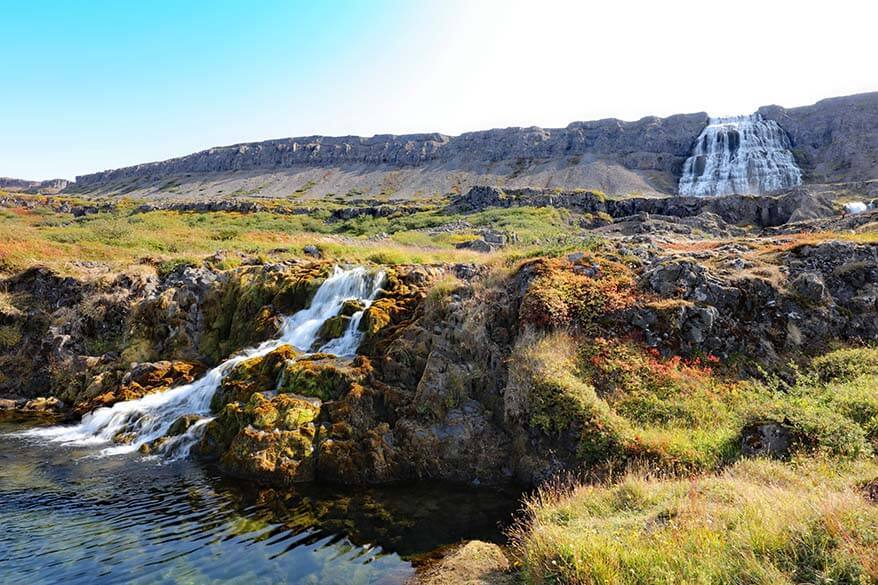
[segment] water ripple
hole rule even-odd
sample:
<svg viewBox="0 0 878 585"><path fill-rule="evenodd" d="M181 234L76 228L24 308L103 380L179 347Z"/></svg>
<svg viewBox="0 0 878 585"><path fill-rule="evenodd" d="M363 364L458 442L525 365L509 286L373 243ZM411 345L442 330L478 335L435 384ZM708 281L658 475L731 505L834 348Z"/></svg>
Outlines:
<svg viewBox="0 0 878 585"><path fill-rule="evenodd" d="M0 582L15 585L149 583L190 583L223 582L257 585L264 583L403 583L414 573L409 559L464 538L497 538L499 524L514 508L514 499L508 495L440 485L399 486L377 490L344 490L315 485L295 490L275 490L223 479L212 469L191 461L163 464L132 454L109 458L82 457L89 451L43 446L4 434L0 425L0 527Z"/></svg>

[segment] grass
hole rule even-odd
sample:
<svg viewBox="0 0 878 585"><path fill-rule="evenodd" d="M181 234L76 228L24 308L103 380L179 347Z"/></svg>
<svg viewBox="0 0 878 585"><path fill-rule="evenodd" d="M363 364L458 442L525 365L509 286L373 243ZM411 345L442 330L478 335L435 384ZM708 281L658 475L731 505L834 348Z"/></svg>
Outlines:
<svg viewBox="0 0 878 585"><path fill-rule="evenodd" d="M428 202L426 210L394 217L361 217L343 221L328 221L335 203L326 201L308 202L310 213L299 215L260 213L208 212L204 213L161 211L132 213L138 201L116 200L117 210L76 218L44 207L0 209L0 231L7 235L0 244L0 272L13 272L37 264L47 265L65 274L78 274L86 263L98 262L120 269L147 259L158 264L194 263L221 250L232 251L279 260L301 256L304 245L317 244L327 258L354 262L369 261L388 263L493 262L499 257L512 259L538 254L539 250L560 246L573 247L583 239L570 237L570 214L564 210L523 208L487 211L467 216L443 214L443 201ZM514 232L519 242L499 253L485 254L456 248L456 244L478 237L478 230L489 227ZM467 220L474 228L447 232L430 230L463 219ZM290 201L259 200L270 209L275 205L290 205ZM382 232L390 235L390 239L374 239Z"/></svg>
<svg viewBox="0 0 878 585"><path fill-rule="evenodd" d="M15 325L2 325L0 328L0 348L5 349L10 349L15 347L22 339L22 333Z"/></svg>
<svg viewBox="0 0 878 585"><path fill-rule="evenodd" d="M542 487L526 502L523 518L511 533L524 581L535 584L808 583L878 583L878 507L864 487L878 481L878 369L878 348L842 348L816 358L786 381L768 376L763 382L738 380L724 374L715 358L694 359L664 358L628 339L585 339L556 332L532 337L513 354L509 380L531 399L512 403L530 414L530 424L549 433L561 433L572 424L583 433L582 445L595 444L595 449L579 452L588 472L584 479L560 481ZM773 422L788 430L794 439L788 456L773 460L743 458L739 447L743 431L751 424Z"/></svg>
<svg viewBox="0 0 878 585"><path fill-rule="evenodd" d="M766 460L744 460L716 475L687 479L664 479L633 471L614 483L547 486L536 493L525 505L525 520L513 533L515 548L527 582L535 584L564 583L593 584L763 584L833 583L862 584L878 582L878 507L867 501L861 485L878 477L878 466L871 460L843 464L818 458L797 460L788 464Z"/></svg>
<svg viewBox="0 0 878 585"><path fill-rule="evenodd" d="M409 246L392 241L375 242L364 238L336 237L325 222L309 216L280 216L267 213L248 214L228 213L183 213L160 211L134 215L122 213L103 213L75 219L61 214L0 211L0 231L8 235L0 244L0 271L12 272L37 264L47 265L63 273L75 273L82 262L101 262L118 269L147 258L159 262L191 262L223 250L239 251L252 255L270 254L276 259L303 256L302 247L316 243L327 257L350 261L381 260L384 256L393 263L416 262L475 262L487 260L486 255L442 245Z"/></svg>

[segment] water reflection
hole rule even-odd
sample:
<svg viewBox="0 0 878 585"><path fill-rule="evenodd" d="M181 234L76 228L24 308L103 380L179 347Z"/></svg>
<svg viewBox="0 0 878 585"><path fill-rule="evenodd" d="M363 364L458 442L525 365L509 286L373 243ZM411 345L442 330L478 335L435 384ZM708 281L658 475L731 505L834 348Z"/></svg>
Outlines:
<svg viewBox="0 0 878 585"><path fill-rule="evenodd" d="M200 583L216 581L254 585L261 583L404 583L413 573L412 560L441 546L466 538L497 539L499 523L507 519L516 503L511 495L439 484L400 485L378 489L340 489L327 486L310 486L295 491L273 490L223 478L210 468L184 461L166 464L133 456L94 458L89 451L34 445L0 435L0 581L7 583Z"/></svg>

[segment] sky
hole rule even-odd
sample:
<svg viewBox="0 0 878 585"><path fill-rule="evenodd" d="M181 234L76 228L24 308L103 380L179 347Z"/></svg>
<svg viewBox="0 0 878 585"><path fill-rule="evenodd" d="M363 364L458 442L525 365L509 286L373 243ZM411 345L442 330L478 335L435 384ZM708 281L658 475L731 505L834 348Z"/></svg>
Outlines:
<svg viewBox="0 0 878 585"><path fill-rule="evenodd" d="M435 132L453 135L468 131L513 126L562 127L573 121L614 117L629 120L646 116L705 111L715 115L749 113L762 105L802 106L826 97L878 90L875 31L878 8L865 0L812 3L780 0L675 1L445 0L142 0L138 1L0 0L0 176L34 179L61 178L182 155L214 146L292 136Z"/></svg>

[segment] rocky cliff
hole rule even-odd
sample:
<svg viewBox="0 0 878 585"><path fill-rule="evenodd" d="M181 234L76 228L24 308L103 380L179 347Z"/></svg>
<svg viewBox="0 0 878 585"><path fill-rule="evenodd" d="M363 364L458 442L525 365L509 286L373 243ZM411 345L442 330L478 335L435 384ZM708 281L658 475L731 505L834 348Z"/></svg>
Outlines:
<svg viewBox="0 0 878 585"><path fill-rule="evenodd" d="M0 177L0 189L12 192L18 192L22 191L36 193L57 193L66 188L71 182L64 179L53 179L41 181L26 180L7 177Z"/></svg>
<svg viewBox="0 0 878 585"><path fill-rule="evenodd" d="M839 182L847 183L878 180L878 92L822 100L813 105L788 109L774 105L760 108L759 113L781 125L789 135L798 164L806 173L806 182L826 183Z"/></svg>
<svg viewBox="0 0 878 585"><path fill-rule="evenodd" d="M704 112L660 118L650 117L631 122L612 119L573 123L564 128L509 128L467 133L454 137L436 133L430 134L289 138L213 148L183 157L80 176L69 191L90 194L121 194L168 198L253 195L313 198L348 194L404 198L461 192L478 183L511 187L598 189L612 195L676 193L682 166L709 117ZM766 119L777 122L788 135L807 183L855 183L857 189L869 191L878 175L878 92L823 100L811 106L786 109L779 106L764 106L757 111Z"/></svg>
<svg viewBox="0 0 878 585"><path fill-rule="evenodd" d="M223 177L227 182L224 192L275 195L304 194L320 196L329 193L344 195L350 191L406 196L442 194L478 183L552 187L590 187L613 192L665 192L673 190L679 169L708 116L703 113L660 118L648 117L631 123L613 119L574 123L562 129L510 128L468 133L453 138L442 134L378 135L370 138L314 136L284 139L214 148L179 158L76 177L76 191L105 193L142 191L167 195L200 193L217 194L211 185Z"/></svg>
<svg viewBox="0 0 878 585"><path fill-rule="evenodd" d="M424 478L462 482L534 484L567 468L646 458L659 468L694 469L705 463L661 446L603 403L613 393L607 388L586 386L569 378L574 356L552 361L566 335L575 332L585 340L589 367L600 368L617 352L627 357L594 380L629 380L631 364L652 364L673 396L685 391L669 385L679 374L680 360L708 356L728 364L749 355L768 367L783 367L792 357L819 351L831 343L877 339L876 245L839 241L781 246L767 255L755 253L772 241L740 240L712 248L676 250L661 240L638 237L617 241L598 252L574 252L565 257L531 259L498 273L471 264L385 267L387 279L378 298L362 314L363 343L353 361L321 353L303 355L290 345L238 363L210 400L214 414L196 448L199 456L216 458L226 473L283 485L312 480L357 484ZM237 351L278 334L279 317L305 307L329 272L329 264L309 261L246 265L232 270L219 270L207 261L202 267L185 266L163 275L144 269L91 283L34 268L0 282L9 299L0 309L0 408L38 409L66 402L78 413L190 382L205 369ZM193 423L184 415L148 451L184 431ZM685 364L687 374L708 375ZM46 392L52 397L26 401ZM114 441L130 440L122 432Z"/></svg>

